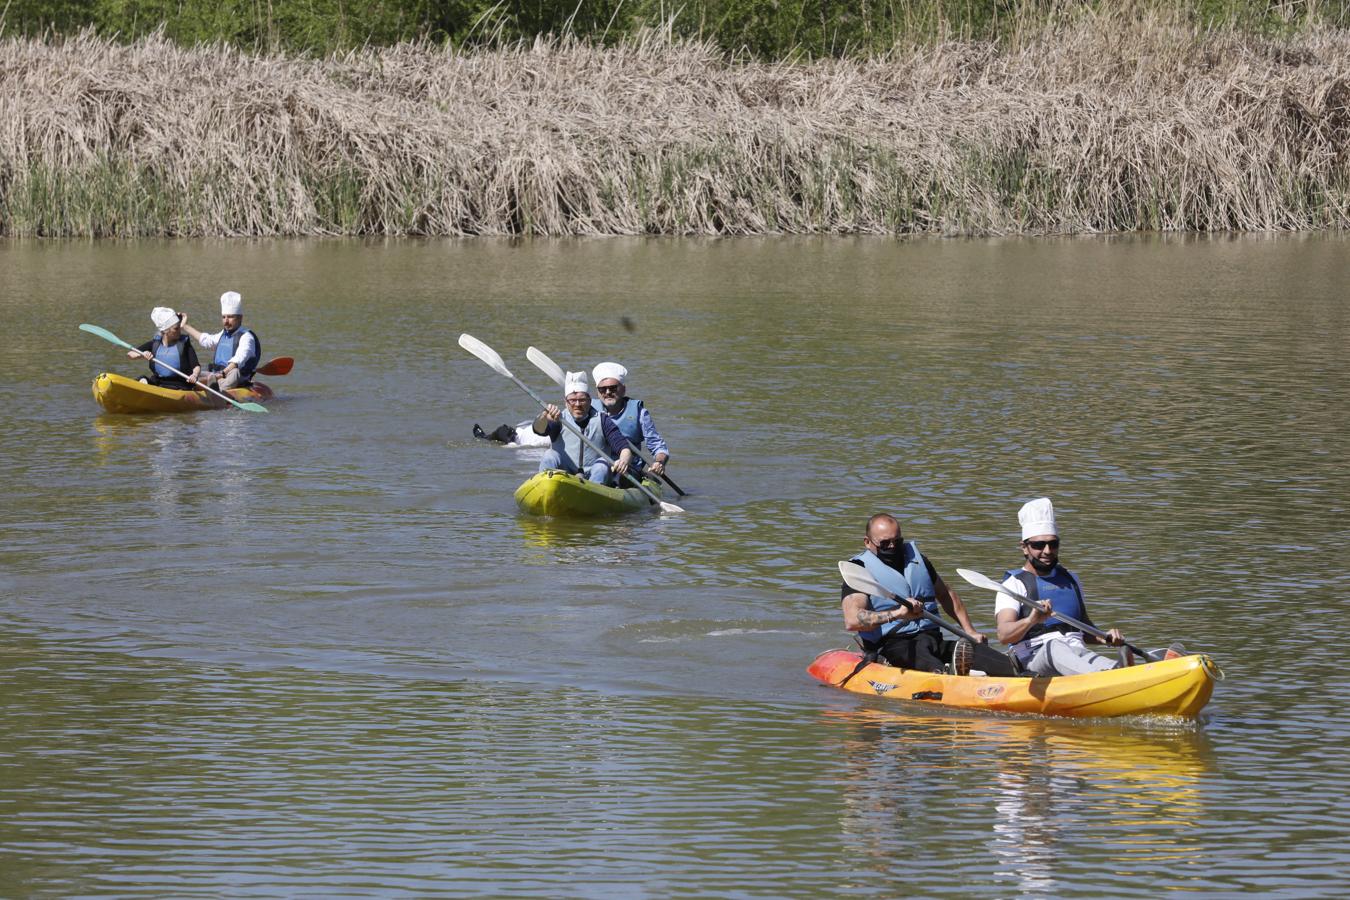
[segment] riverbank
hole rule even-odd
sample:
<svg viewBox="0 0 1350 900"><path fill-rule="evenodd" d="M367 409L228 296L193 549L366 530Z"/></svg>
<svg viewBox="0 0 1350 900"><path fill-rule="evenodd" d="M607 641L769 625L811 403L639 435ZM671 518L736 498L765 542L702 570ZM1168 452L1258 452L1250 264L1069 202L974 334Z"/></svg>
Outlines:
<svg viewBox="0 0 1350 900"><path fill-rule="evenodd" d="M1319 229L1350 226L1350 31L1319 30L1276 38L1202 29L1153 17L1131 22L1119 17L1084 20L1003 45L963 41L920 47L865 61L732 62L710 47L650 37L610 49L563 41L472 53L407 44L322 59L247 54L222 46L184 49L155 36L125 47L87 34L51 43L21 39L0 42L0 234L12 236L759 234L763 233L976 234Z"/></svg>

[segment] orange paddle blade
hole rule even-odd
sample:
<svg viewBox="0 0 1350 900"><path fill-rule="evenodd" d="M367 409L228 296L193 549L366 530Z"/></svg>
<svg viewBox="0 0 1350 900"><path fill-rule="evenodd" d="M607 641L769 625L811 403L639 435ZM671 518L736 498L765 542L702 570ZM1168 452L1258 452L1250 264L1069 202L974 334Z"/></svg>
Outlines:
<svg viewBox="0 0 1350 900"><path fill-rule="evenodd" d="M255 373L270 376L280 376L288 374L291 370L294 364L294 359L291 357L280 357L272 359L256 368Z"/></svg>

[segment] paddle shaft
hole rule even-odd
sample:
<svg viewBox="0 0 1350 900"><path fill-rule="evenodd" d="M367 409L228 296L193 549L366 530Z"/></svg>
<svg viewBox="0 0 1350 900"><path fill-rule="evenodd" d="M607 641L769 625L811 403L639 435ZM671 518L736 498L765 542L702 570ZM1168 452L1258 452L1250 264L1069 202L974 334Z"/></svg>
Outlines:
<svg viewBox="0 0 1350 900"><path fill-rule="evenodd" d="M511 380L545 409L550 405L505 367L498 354L486 345L469 335L462 334L459 341L460 345L498 372ZM562 416L560 411L559 423L563 427L568 428L586 445L613 467L615 461L586 437L582 431L566 421ZM655 505L670 511L683 511L680 507L660 501L647 487L629 473L622 474ZM479 350L491 355L494 359L481 354Z"/></svg>
<svg viewBox="0 0 1350 900"><path fill-rule="evenodd" d="M246 404L238 401L219 391L199 382L198 386L237 407L252 412L267 412L267 410L259 404L250 402ZM81 324L80 329L137 352L142 352L136 347L120 339L105 329L95 326ZM186 380L189 376L175 368L155 359L155 364L175 373Z"/></svg>
<svg viewBox="0 0 1350 900"><path fill-rule="evenodd" d="M916 605L906 598L901 598L886 589L873 579L865 568L854 563L841 561L838 567L846 584L861 593L868 594L875 593L897 602L911 611L915 611ZM916 608L922 617L974 644L982 643L961 628L930 612L920 603Z"/></svg>
<svg viewBox="0 0 1350 900"><path fill-rule="evenodd" d="M542 371L556 382L560 387L565 385L565 376L563 370L545 354L533 346L527 349L527 357ZM687 495L664 471L657 475L680 496ZM629 442L632 447L649 467L655 462L652 456L643 448Z"/></svg>
<svg viewBox="0 0 1350 900"><path fill-rule="evenodd" d="M957 569L958 573L967 581L975 586L1006 595L1028 609L1044 611L1044 608L1033 602L1028 598L1014 593L1005 586L971 570ZM1099 639L1110 646L1110 635L1095 627L1051 609L1051 615L1061 621ZM1162 659L1159 655L1143 650L1123 640L1120 644L1132 652L1151 661L1158 661Z"/></svg>

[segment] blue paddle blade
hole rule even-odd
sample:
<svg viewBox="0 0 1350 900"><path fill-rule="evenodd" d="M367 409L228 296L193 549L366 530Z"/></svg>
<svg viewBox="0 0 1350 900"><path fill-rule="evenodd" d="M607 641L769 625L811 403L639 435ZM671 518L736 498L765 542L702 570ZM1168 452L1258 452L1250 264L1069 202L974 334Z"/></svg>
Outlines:
<svg viewBox="0 0 1350 900"><path fill-rule="evenodd" d="M113 343L131 349L136 349L134 346L122 340L106 329L95 325L85 323L79 325L79 329Z"/></svg>

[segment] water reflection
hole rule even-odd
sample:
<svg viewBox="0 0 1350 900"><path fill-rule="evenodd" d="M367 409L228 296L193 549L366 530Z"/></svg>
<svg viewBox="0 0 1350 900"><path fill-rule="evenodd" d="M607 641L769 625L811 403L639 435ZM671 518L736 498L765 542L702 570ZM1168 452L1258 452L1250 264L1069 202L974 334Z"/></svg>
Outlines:
<svg viewBox="0 0 1350 900"><path fill-rule="evenodd" d="M1108 872L1140 892L1317 892L1313 878L1345 870L1345 724L1334 717L1340 649L1322 633L1346 578L1333 561L1350 538L1350 494L1346 490L1344 237L1313 239L934 241L892 240L28 243L1 248L0 287L14 377L0 379L0 457L10 478L0 524L0 614L60 642L5 695L45 725L11 715L2 845L51 839L70 865L45 875L52 892L87 894L66 877L108 860L110 820L128 823L118 840L169 838L141 851L160 893L246 867L275 895L324 891L291 865L336 847L389 880L427 871L421 894L478 885L482 894L608 895L654 856L664 894L1097 895ZM814 684L801 667L840 638L836 562L856 552L869 513L892 510L952 584L956 565L990 572L1016 561L1016 505L1039 493L1053 496L1073 528L1069 564L1084 577L1094 613L1144 645L1212 650L1230 671L1203 731L902 712L820 714L822 708L882 707ZM522 353L531 342L586 360L618 356L635 370L673 448L688 514L586 524L520 516L510 493L536 469L537 451L511 451L471 438L471 429L534 414L530 401L455 345L462 329L481 336L542 390ZM87 382L116 356L104 346L56 368L72 337L53 322L141 323L145 296L166 296L234 272L245 295L287 297L267 310L266 334L308 348L272 415L100 416ZM24 833L64 787L90 832ZM206 779L199 791L138 778L187 746L215 753L179 760ZM284 823L240 833L234 799L287 811ZM72 651L78 639L156 658L144 666ZM185 804L197 814L165 824L116 818ZM114 802L91 821L85 793L106 785ZM3 882L14 869L0 848L0 896L38 894ZM965 595L978 625L991 626L990 598ZM341 786L354 772L383 796L352 797ZM401 683L391 669L464 685ZM569 876L541 882L548 860L562 860ZM58 291L46 274L57 260L70 280ZM90 763L124 758L126 779ZM641 324L639 333L615 332L621 314ZM415 331L417 351L388 358ZM94 747L64 729L104 735Z"/></svg>
<svg viewBox="0 0 1350 900"><path fill-rule="evenodd" d="M991 716L905 714L873 709L826 713L824 717L845 729L840 757L844 762L845 812L839 827L883 870L891 858L894 834L909 834L939 814L948 833L990 848L997 871L1012 879L1019 895L1062 896L1078 882L1079 849L1096 836L1110 834L1106 859L1116 864L1194 860L1203 850L1194 828L1206 818L1202 786L1213 767L1212 752L1204 732L1192 722L1159 719L1077 722ZM1092 852L1100 863L1101 847Z"/></svg>
<svg viewBox="0 0 1350 900"><path fill-rule="evenodd" d="M245 521L258 498L252 494L260 468L257 461L261 437L255 424L242 415L228 415L228 411L169 415L96 415L91 421L94 465L115 479L120 474L139 484L144 499L152 505L157 516L169 520L201 505L205 501L193 491L209 485L214 516L221 521Z"/></svg>

